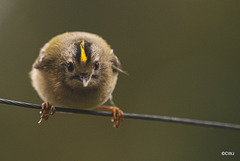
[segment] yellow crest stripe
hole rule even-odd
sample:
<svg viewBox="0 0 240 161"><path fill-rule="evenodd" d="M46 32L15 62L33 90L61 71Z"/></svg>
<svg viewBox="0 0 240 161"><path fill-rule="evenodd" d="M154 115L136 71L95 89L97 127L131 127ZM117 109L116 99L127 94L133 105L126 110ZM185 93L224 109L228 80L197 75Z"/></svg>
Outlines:
<svg viewBox="0 0 240 161"><path fill-rule="evenodd" d="M84 45L85 47L85 42L83 39L80 44L81 53L80 60L82 62L86 62L87 60L87 56L86 55Z"/></svg>

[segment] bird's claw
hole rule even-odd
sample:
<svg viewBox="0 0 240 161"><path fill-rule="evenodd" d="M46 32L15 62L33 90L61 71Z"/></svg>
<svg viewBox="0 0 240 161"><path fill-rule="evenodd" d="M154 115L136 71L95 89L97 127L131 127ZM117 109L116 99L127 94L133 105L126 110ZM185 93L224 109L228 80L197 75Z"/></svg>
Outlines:
<svg viewBox="0 0 240 161"><path fill-rule="evenodd" d="M40 112L41 116L41 117L38 123L40 124L42 121L43 120L47 120L50 116L54 114L56 110L54 105L53 105L48 102L44 102L43 104L42 102L42 108Z"/></svg>
<svg viewBox="0 0 240 161"><path fill-rule="evenodd" d="M114 128L118 128L121 124L123 121L124 115L123 111L116 107L113 107L112 110L113 114L112 121L114 123L113 127L114 125Z"/></svg>

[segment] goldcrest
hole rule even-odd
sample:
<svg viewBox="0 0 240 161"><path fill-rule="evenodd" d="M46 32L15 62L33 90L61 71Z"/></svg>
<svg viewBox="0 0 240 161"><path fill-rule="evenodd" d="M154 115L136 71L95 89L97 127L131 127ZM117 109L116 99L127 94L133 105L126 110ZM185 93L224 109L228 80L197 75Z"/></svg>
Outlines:
<svg viewBox="0 0 240 161"><path fill-rule="evenodd" d="M55 112L55 106L60 106L84 109L93 109L111 111L113 112L114 127L119 127L123 119L123 112L118 108L114 106L103 106L104 103L108 101L112 102L112 93L118 80L118 72L123 72L121 64L117 57L113 52L113 51L104 39L95 34L84 32L68 32L54 37L47 43L43 47L40 51L40 53L33 65L30 74L33 86L41 98L44 102L42 105L42 113L40 123L43 119L47 120L49 116ZM47 110L49 106L52 110Z"/></svg>

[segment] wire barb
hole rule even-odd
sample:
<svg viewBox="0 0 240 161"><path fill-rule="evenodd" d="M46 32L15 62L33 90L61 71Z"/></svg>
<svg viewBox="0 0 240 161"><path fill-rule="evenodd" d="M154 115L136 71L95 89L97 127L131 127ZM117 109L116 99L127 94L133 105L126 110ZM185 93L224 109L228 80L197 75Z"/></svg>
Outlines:
<svg viewBox="0 0 240 161"><path fill-rule="evenodd" d="M225 123L209 121L196 120L184 118L172 117L165 116L149 115L140 114L128 113L124 113L124 118L140 119L145 120L150 120L161 121L178 123L196 125L212 127L225 128L229 129L240 130L240 125L236 124ZM112 113L110 112L98 111L93 111L78 109L69 108L59 107L55 107L57 112L77 113L92 115L103 116L112 116ZM22 102L4 99L0 98L0 103L11 105L19 106L27 108L40 109L42 109L42 106L40 105Z"/></svg>

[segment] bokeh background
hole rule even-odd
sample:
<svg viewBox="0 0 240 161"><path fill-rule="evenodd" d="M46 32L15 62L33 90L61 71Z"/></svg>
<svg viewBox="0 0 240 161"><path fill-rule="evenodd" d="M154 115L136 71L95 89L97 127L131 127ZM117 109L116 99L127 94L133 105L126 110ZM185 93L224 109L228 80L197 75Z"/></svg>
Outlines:
<svg viewBox="0 0 240 161"><path fill-rule="evenodd" d="M99 34L109 42L122 63L129 76L120 74L118 84L113 94L115 103L125 112L146 114L163 115L196 119L235 123L240 125L240 62L240 5L238 1L207 1L177 0L169 1L165 0L131 1L73 1L42 1L18 0L14 1L0 0L0 92L0 97L10 99L38 104L43 103L32 87L28 74L35 59L38 55L40 48L52 37L58 34L71 31L85 31ZM240 135L239 131L162 122L158 122L126 119L119 129L113 129L109 117L90 116L77 114L67 114L57 113L48 121L38 125L39 111L0 104L0 160L30 160L77 160L104 161L109 160L124 161L166 160L164 161L207 160L215 161L224 160L240 160ZM221 156L222 151L236 152L234 156Z"/></svg>

